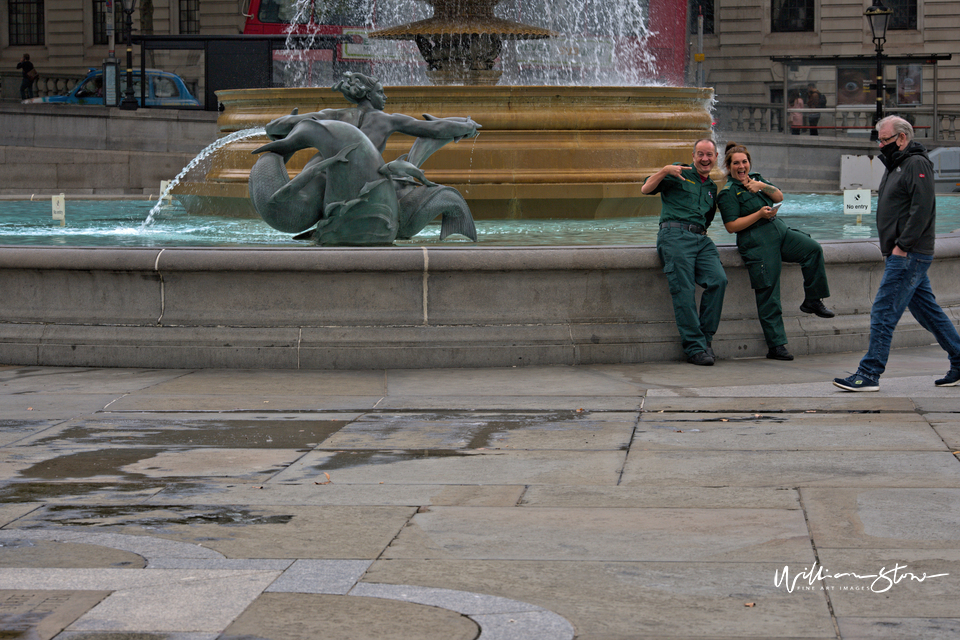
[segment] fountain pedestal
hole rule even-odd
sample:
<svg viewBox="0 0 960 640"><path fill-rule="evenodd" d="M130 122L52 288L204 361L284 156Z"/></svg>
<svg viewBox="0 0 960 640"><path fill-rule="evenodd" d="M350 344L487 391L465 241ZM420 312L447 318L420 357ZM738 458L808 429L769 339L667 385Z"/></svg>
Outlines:
<svg viewBox="0 0 960 640"><path fill-rule="evenodd" d="M426 176L435 182L457 188L465 197L476 219L609 218L659 214L659 199L640 195L642 180L668 163L689 159L694 140L711 135L712 89L661 87L455 86L386 87L388 101L385 110L421 117L425 112L438 117L469 115L483 126L478 137L445 146L424 164ZM252 138L227 146L202 183L185 183L175 192L190 212L256 217L248 197L247 177L256 157L249 153L263 143L264 138ZM340 94L327 89L243 89L217 92L225 108L217 122L221 135L264 124L299 107L300 113L349 106ZM401 134L393 134L383 156L388 162L407 152L414 140ZM303 150L287 164L292 177L314 153Z"/></svg>

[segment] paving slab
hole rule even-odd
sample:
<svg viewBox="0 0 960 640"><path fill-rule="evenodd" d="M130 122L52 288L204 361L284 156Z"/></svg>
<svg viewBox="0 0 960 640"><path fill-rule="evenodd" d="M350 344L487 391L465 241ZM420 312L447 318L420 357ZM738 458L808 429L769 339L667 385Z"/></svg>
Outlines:
<svg viewBox="0 0 960 640"><path fill-rule="evenodd" d="M693 561L715 562L736 561L785 561L797 558L814 559L802 513L796 510L752 509L675 509L540 508L499 508L431 507L418 513L384 553L383 558L447 558L456 559Z"/></svg>
<svg viewBox="0 0 960 640"><path fill-rule="evenodd" d="M214 632L222 630L244 610L280 573L276 571L250 571L241 573L226 571L207 571L201 576L191 570L69 569L0 569L0 588L9 589L11 584L18 584L20 589L35 591L56 590L111 590L111 594L68 627L75 631Z"/></svg>
<svg viewBox="0 0 960 640"><path fill-rule="evenodd" d="M923 413L943 412L946 413L956 413L960 412L960 387L950 387L947 389L953 389L954 396L937 397L935 398L928 397L916 398L915 402L919 411Z"/></svg>
<svg viewBox="0 0 960 640"><path fill-rule="evenodd" d="M274 477L273 481L283 483L305 483L328 480L335 483L386 484L512 485L533 484L615 485L618 481L626 454L622 451L512 451L505 447L500 450L470 451L429 450L421 451L352 451L336 452L316 451L310 452Z"/></svg>
<svg viewBox="0 0 960 640"><path fill-rule="evenodd" d="M443 371L442 384L437 385L437 376L430 370L392 370L387 372L389 395L421 397L452 396L552 396L559 399L567 396L580 397L640 397L644 391L643 386L607 375L603 370L569 366L549 366L545 367L523 367L484 369L450 369Z"/></svg>
<svg viewBox="0 0 960 640"><path fill-rule="evenodd" d="M957 525L957 515L960 511L960 490L940 487L916 488L871 487L867 488L802 488L801 493L813 538L818 548L911 548L915 549L960 548L960 529Z"/></svg>
<svg viewBox="0 0 960 640"><path fill-rule="evenodd" d="M146 567L146 561L140 556L134 553L105 547L99 545L70 543L33 539L25 537L20 539L14 538L7 538L0 542L0 567L5 568L140 568Z"/></svg>
<svg viewBox="0 0 960 640"><path fill-rule="evenodd" d="M237 370L210 369L189 371L175 378L143 390L140 395L162 395L166 396L187 395L214 395L237 396L249 395L261 398L292 396L381 396L386 395L386 377L383 371L279 370Z"/></svg>
<svg viewBox="0 0 960 640"><path fill-rule="evenodd" d="M11 503L34 503L37 507L41 504L113 504L117 503L126 504L143 501L177 484L165 480L138 483L130 482L111 482L99 483L77 482L46 482L20 479L0 485L0 501ZM0 507L0 519L2 519L2 507Z"/></svg>
<svg viewBox="0 0 960 640"><path fill-rule="evenodd" d="M472 449L485 448L603 450L621 450L629 444L637 419L636 413L552 412L530 413L506 412L453 412L393 414L387 413L367 415L340 429L322 443L323 449Z"/></svg>
<svg viewBox="0 0 960 640"><path fill-rule="evenodd" d="M831 487L960 487L960 466L956 457L947 452L825 451L714 451L700 450L694 455L686 451L631 451L624 468L622 484L666 484L677 486Z"/></svg>
<svg viewBox="0 0 960 640"><path fill-rule="evenodd" d="M63 421L58 420L0 419L0 447L19 442L31 436L51 428Z"/></svg>
<svg viewBox="0 0 960 640"><path fill-rule="evenodd" d="M550 485L532 485L522 495L521 506L566 508L589 507L616 508L696 508L700 509L721 508L800 509L799 492L793 489L740 487L682 487L635 485L610 487L600 486Z"/></svg>
<svg viewBox="0 0 960 640"><path fill-rule="evenodd" d="M946 447L942 439L922 416L912 413L884 413L861 415L853 422L848 414L830 413L689 413L665 412L643 415L633 438L633 448L664 450L729 450L884 451L944 451Z"/></svg>
<svg viewBox="0 0 960 640"><path fill-rule="evenodd" d="M106 506L98 507L61 505L35 511L17 523L20 528L95 527L96 532L155 537L196 546L233 558L306 558L359 559L376 558L405 525L416 509L408 507L368 507L346 506L284 508L229 506L204 507L200 506L148 505Z"/></svg>
<svg viewBox="0 0 960 640"><path fill-rule="evenodd" d="M155 385L175 380L191 372L180 370L48 367L12 367L0 369L0 394L7 395L64 394L68 395L91 393L121 395L145 390Z"/></svg>
<svg viewBox="0 0 960 640"><path fill-rule="evenodd" d="M222 640L262 638L282 638L286 640L316 640L322 638L349 638L359 640L409 640L413 638L425 640L473 640L479 636L479 625L462 614L440 608L381 599L312 594L266 593L256 599L223 633ZM357 618L364 619L363 625L357 625Z"/></svg>
<svg viewBox="0 0 960 640"><path fill-rule="evenodd" d="M545 608L573 622L578 638L790 638L836 638L824 593L787 593L774 587L773 575L782 565L763 563L617 562L436 560L429 562L393 559L374 562L364 578L365 582L412 584L451 589L459 589L521 600Z"/></svg>
<svg viewBox="0 0 960 640"><path fill-rule="evenodd" d="M267 395L259 392L255 394L217 394L199 395L183 394L179 395L145 394L129 395L118 399L107 407L113 412L262 412L268 409L280 413L296 411L340 411L347 412L374 409L381 401L383 396L326 396L313 394L295 395Z"/></svg>
<svg viewBox="0 0 960 640"><path fill-rule="evenodd" d="M455 637L458 632L485 640L690 640L957 637L960 508L960 391L932 387L945 359L939 347L894 351L879 394L843 394L828 382L855 365L861 354L823 354L781 363L760 359L723 359L713 368L677 363L412 371L167 371L0 367L0 590L110 593L64 623L55 640L235 640L335 637ZM851 589L787 589L775 576L814 566L855 573L897 565L932 577L901 582L883 594ZM9 622L9 628L37 635L36 616Z"/></svg>
<svg viewBox="0 0 960 640"><path fill-rule="evenodd" d="M6 499L0 505L0 528L4 527L29 513L43 505L38 502L32 503L10 504Z"/></svg>
<svg viewBox="0 0 960 640"><path fill-rule="evenodd" d="M109 595L110 591L74 591L54 590L34 591L5 589L0 591L0 633L11 638L22 638L30 640L50 640L78 618Z"/></svg>
<svg viewBox="0 0 960 640"><path fill-rule="evenodd" d="M297 506L348 505L365 506L514 506L519 502L526 489L525 485L450 485L428 484L342 484L327 480L320 474L319 481L291 484L276 482L266 482L260 485L248 483L184 484L168 488L151 496L147 502L151 504L170 504L276 506L286 505Z"/></svg>
<svg viewBox="0 0 960 640"><path fill-rule="evenodd" d="M910 397L878 397L874 394L832 394L827 397L819 397L814 400L802 397L759 395L752 397L719 397L708 395L701 397L687 396L681 397L656 395L655 390L651 390L645 397L643 403L644 415L652 415L661 412L722 412L755 413L786 412L794 413L811 412L889 412L908 413L916 410L916 404Z"/></svg>
<svg viewBox="0 0 960 640"><path fill-rule="evenodd" d="M59 421L79 416L95 414L123 396L119 394L93 393L37 393L31 394L9 395L0 395L0 414L6 420L23 420L27 421L40 420Z"/></svg>
<svg viewBox="0 0 960 640"><path fill-rule="evenodd" d="M948 618L899 618L839 617L837 621L841 636L845 640L876 640L894 637L899 638L916 638L926 640L953 640L960 636L960 617Z"/></svg>
<svg viewBox="0 0 960 640"><path fill-rule="evenodd" d="M808 382L788 383L774 382L757 384L728 386L710 386L700 387L687 385L677 389L662 388L658 389L650 388L647 393L648 397L694 396L711 397L774 397L781 396L812 399L836 396L857 396L861 394L843 391L832 384L834 377L846 377L855 371L840 371L820 382ZM881 379L879 391L870 393L870 397L883 398L909 397L914 398L955 398L960 397L955 387L935 387L934 380L943 374L924 376L885 376Z"/></svg>
<svg viewBox="0 0 960 640"><path fill-rule="evenodd" d="M957 618L956 604L960 599L960 549L943 550L889 549L827 549L820 553L821 564L833 574L850 573L860 577L846 576L821 580L817 583L826 589L837 618Z"/></svg>
<svg viewBox="0 0 960 640"><path fill-rule="evenodd" d="M450 396L389 396L377 401L376 408L380 410L451 410L484 411L507 410L538 411L571 411L584 410L621 412L639 410L644 399L639 396L590 396L578 395L562 396L540 395L525 396L505 394L497 396L480 396L472 395Z"/></svg>

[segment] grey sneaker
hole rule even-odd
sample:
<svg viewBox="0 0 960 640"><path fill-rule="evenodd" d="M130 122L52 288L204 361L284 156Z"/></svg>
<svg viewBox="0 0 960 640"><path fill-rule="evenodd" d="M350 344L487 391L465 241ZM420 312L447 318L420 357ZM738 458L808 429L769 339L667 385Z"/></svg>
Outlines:
<svg viewBox="0 0 960 640"><path fill-rule="evenodd" d="M935 386L942 387L954 386L960 383L960 369L956 368L951 368L947 373L945 377L935 381Z"/></svg>
<svg viewBox="0 0 960 640"><path fill-rule="evenodd" d="M879 385L878 381L874 381L859 374L855 374L845 378L835 378L833 382L834 385L844 390L857 392L860 391L869 391L874 392L879 390Z"/></svg>

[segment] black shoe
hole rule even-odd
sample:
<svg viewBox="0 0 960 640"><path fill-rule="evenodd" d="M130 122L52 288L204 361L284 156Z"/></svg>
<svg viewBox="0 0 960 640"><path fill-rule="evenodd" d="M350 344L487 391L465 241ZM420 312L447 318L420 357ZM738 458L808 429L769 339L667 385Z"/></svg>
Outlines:
<svg viewBox="0 0 960 640"><path fill-rule="evenodd" d="M716 360L716 355L713 349L712 348L712 342L707 342L706 345L706 354L715 360Z"/></svg>
<svg viewBox="0 0 960 640"><path fill-rule="evenodd" d="M954 386L960 383L960 369L952 367L947 373L945 377L935 381L935 385L939 387Z"/></svg>
<svg viewBox="0 0 960 640"><path fill-rule="evenodd" d="M690 363L701 366L713 366L716 360L706 352L699 352L689 357L686 360Z"/></svg>
<svg viewBox="0 0 960 640"><path fill-rule="evenodd" d="M775 360L788 361L794 360L794 356L790 354L785 345L778 345L769 349L766 358Z"/></svg>
<svg viewBox="0 0 960 640"><path fill-rule="evenodd" d="M831 318L836 316L834 311L825 307L821 299L806 299L800 307L800 311L810 314L814 314L822 318Z"/></svg>

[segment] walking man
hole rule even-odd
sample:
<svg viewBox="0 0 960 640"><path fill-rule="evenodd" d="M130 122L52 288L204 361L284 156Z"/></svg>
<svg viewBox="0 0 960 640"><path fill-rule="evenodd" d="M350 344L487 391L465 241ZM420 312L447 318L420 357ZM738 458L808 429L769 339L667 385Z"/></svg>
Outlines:
<svg viewBox="0 0 960 640"><path fill-rule="evenodd" d="M710 343L719 325L727 280L714 242L705 234L716 213L717 186L709 176L718 161L717 145L710 139L702 139L696 142L693 153L693 165L672 164L664 167L644 181L640 191L649 195L660 193L662 203L657 248L669 286L682 347L689 363L704 366L713 365L716 359ZM697 284L704 289L698 314L695 296Z"/></svg>
<svg viewBox="0 0 960 640"><path fill-rule="evenodd" d="M960 382L960 336L950 319L936 302L927 274L934 255L936 203L934 189L933 167L925 148L913 139L913 128L905 119L890 115L876 124L881 148L881 160L886 168L878 190L877 221L881 250L885 258L885 270L871 310L871 327L868 351L861 361L855 374L845 378L835 378L834 385L846 391L877 391L887 362L893 333L905 309L909 310L922 327L933 334L939 344L949 355L950 368L945 377L935 381L936 386L954 386Z"/></svg>

